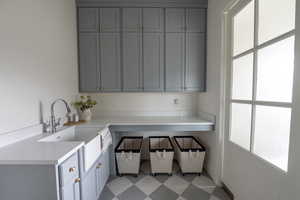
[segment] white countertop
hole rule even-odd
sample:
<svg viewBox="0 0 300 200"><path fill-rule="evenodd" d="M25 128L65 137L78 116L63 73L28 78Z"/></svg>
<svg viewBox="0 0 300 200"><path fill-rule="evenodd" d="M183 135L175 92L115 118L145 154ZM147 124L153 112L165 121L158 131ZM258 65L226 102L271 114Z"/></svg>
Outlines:
<svg viewBox="0 0 300 200"><path fill-rule="evenodd" d="M144 117L106 117L98 118L86 123L79 125L81 127L95 127L104 126L123 125L201 125L214 125L214 123L206 120L204 120L198 117L146 117L142 116Z"/></svg>
<svg viewBox="0 0 300 200"><path fill-rule="evenodd" d="M84 145L84 142L72 142L68 141L60 142L39 142L38 140L50 135L48 134L41 134L22 141L5 146L0 149L0 164L10 165L17 164L22 164L26 165L30 164L43 165L55 165L59 164L74 153Z"/></svg>
<svg viewBox="0 0 300 200"><path fill-rule="evenodd" d="M0 148L0 164L26 164L55 165L59 164L83 146L84 142L65 141L57 142L39 142L40 139L49 135L45 134L41 134ZM113 125L214 125L214 123L202 119L198 117L107 117L95 119L89 122L79 125L79 127L107 127Z"/></svg>

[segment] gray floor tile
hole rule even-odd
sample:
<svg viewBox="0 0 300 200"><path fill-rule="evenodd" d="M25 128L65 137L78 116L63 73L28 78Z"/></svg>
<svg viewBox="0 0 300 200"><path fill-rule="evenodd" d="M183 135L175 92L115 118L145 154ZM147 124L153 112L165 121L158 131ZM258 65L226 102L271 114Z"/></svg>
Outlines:
<svg viewBox="0 0 300 200"><path fill-rule="evenodd" d="M153 200L175 200L180 196L174 192L166 187L167 186L162 185L150 195L150 198Z"/></svg>
<svg viewBox="0 0 300 200"><path fill-rule="evenodd" d="M136 183L140 180L146 176L143 174L138 175L137 177L128 175L129 176L124 176L131 181L131 182L135 184Z"/></svg>
<svg viewBox="0 0 300 200"><path fill-rule="evenodd" d="M190 185L181 196L188 200L209 200L210 196L210 194L205 191L200 189L200 188L195 187L194 185Z"/></svg>
<svg viewBox="0 0 300 200"><path fill-rule="evenodd" d="M187 174L183 176L182 174L179 174L180 177L189 182L192 182L197 175L193 174Z"/></svg>
<svg viewBox="0 0 300 200"><path fill-rule="evenodd" d="M107 186L105 186L98 200L112 200L114 198L114 194L109 190Z"/></svg>
<svg viewBox="0 0 300 200"><path fill-rule="evenodd" d="M217 186L212 194L222 200L231 200L231 199L228 195L222 188L218 187Z"/></svg>
<svg viewBox="0 0 300 200"><path fill-rule="evenodd" d="M153 177L156 178L159 182L163 183L167 180L169 180L167 179L171 176L168 175L160 174Z"/></svg>
<svg viewBox="0 0 300 200"><path fill-rule="evenodd" d="M135 186L133 186L131 187L124 192L119 195L118 198L120 200L142 200L146 198L148 196L139 189Z"/></svg>

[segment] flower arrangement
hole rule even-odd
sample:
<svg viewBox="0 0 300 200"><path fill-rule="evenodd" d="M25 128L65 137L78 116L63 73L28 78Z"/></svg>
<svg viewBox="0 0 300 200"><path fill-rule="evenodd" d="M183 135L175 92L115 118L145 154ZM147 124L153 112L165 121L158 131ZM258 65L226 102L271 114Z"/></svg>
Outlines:
<svg viewBox="0 0 300 200"><path fill-rule="evenodd" d="M75 101L75 102L71 104L78 109L82 112L83 112L92 108L96 105L97 105L97 101L91 99L91 96L80 96L80 101Z"/></svg>

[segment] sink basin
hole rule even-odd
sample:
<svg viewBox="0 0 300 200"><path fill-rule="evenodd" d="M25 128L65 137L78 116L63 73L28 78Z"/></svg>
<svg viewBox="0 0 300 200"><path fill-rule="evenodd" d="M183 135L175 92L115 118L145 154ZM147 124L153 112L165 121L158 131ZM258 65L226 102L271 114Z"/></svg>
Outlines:
<svg viewBox="0 0 300 200"><path fill-rule="evenodd" d="M88 133L80 132L75 132L75 127L69 127L57 132L57 133L51 135L43 138L38 141L41 142L76 142L76 141L85 143L83 147L84 157L84 165L85 171L89 170L89 169L101 154L102 150L101 145L101 138L98 132L92 132Z"/></svg>

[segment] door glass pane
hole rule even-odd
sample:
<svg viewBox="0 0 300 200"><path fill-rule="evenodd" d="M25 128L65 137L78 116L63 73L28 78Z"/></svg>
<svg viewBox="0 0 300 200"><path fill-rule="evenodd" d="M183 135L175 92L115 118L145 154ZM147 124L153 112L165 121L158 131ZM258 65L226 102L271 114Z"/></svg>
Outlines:
<svg viewBox="0 0 300 200"><path fill-rule="evenodd" d="M234 60L233 62L232 83L232 97L233 99L246 100L251 100L252 98L252 92L253 72L253 53L247 55Z"/></svg>
<svg viewBox="0 0 300 200"><path fill-rule="evenodd" d="M251 125L251 108L252 106L248 104L244 104L232 103L231 108L231 117L230 136L230 140L235 143L244 148L248 150L250 150L250 145Z"/></svg>
<svg viewBox="0 0 300 200"><path fill-rule="evenodd" d="M291 110L290 108L275 107L267 106L256 106L255 130L254 141L254 153L282 169L286 171L287 170L288 158L289 140L290 132Z"/></svg>
<svg viewBox="0 0 300 200"><path fill-rule="evenodd" d="M234 16L233 20L234 28L233 33L234 31L233 40L234 44L233 45L233 55L237 55L243 52L252 48L253 48L254 44L254 1L251 1L248 5L241 10L238 14Z"/></svg>
<svg viewBox="0 0 300 200"><path fill-rule="evenodd" d="M295 9L296 5L295 0L259 0L259 27L259 44L260 44L274 38L279 36L294 29L295 27Z"/></svg>
<svg viewBox="0 0 300 200"><path fill-rule="evenodd" d="M258 51L258 64L257 87L257 100L264 101L291 102L292 98L293 75L294 67L294 36L269 46Z"/></svg>

